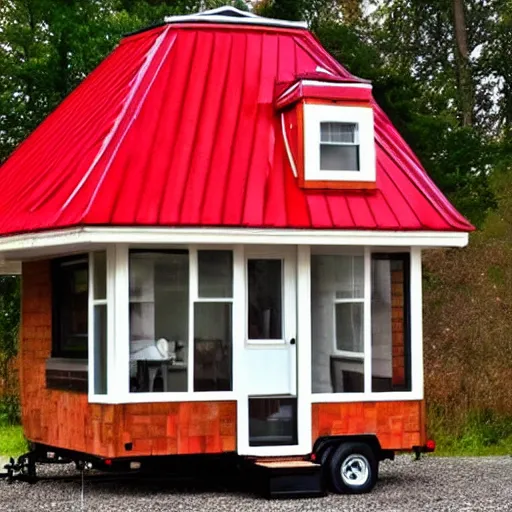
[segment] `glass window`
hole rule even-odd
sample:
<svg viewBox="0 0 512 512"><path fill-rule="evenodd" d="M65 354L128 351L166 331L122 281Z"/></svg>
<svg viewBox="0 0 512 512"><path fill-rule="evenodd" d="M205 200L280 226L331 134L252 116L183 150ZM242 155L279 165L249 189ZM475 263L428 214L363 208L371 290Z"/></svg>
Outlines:
<svg viewBox="0 0 512 512"><path fill-rule="evenodd" d="M249 259L247 268L248 274L248 338L254 340L282 339L282 275L283 261L278 259Z"/></svg>
<svg viewBox="0 0 512 512"><path fill-rule="evenodd" d="M330 171L360 171L359 154L358 125L356 123L326 122L320 122L320 169Z"/></svg>
<svg viewBox="0 0 512 512"><path fill-rule="evenodd" d="M106 296L107 298L107 259L105 251L93 252L92 258L93 262L93 312L94 334L93 340L94 364L94 394L107 394L107 366L108 361L107 338L107 313L108 315Z"/></svg>
<svg viewBox="0 0 512 512"><path fill-rule="evenodd" d="M198 273L199 297L204 298L231 298L233 294L233 258L232 251L216 250L202 250L198 252Z"/></svg>
<svg viewBox="0 0 512 512"><path fill-rule="evenodd" d="M408 321L408 299L409 295L408 282L408 255L380 255L374 254L372 260L372 390L376 392L397 391L411 391L410 362L410 341Z"/></svg>
<svg viewBox="0 0 512 512"><path fill-rule="evenodd" d="M95 394L107 394L107 307L105 304L94 306L94 390Z"/></svg>
<svg viewBox="0 0 512 512"><path fill-rule="evenodd" d="M84 256L62 260L56 260L53 265L53 340L52 357L80 358L87 358L88 347L88 258L85 254Z"/></svg>
<svg viewBox="0 0 512 512"><path fill-rule="evenodd" d="M312 353L312 388L314 393L364 392L364 258L360 255L312 255L311 260Z"/></svg>
<svg viewBox="0 0 512 512"><path fill-rule="evenodd" d="M106 289L107 285L106 274L106 251L99 251L94 253L93 252L94 272L94 300L106 299Z"/></svg>
<svg viewBox="0 0 512 512"><path fill-rule="evenodd" d="M297 399L294 397L285 398L265 397L249 397L249 446L294 445L298 444L297 431Z"/></svg>
<svg viewBox="0 0 512 512"><path fill-rule="evenodd" d="M341 351L358 353L362 354L364 349L363 344L363 307L363 303L343 303L335 303L335 328L336 350Z"/></svg>
<svg viewBox="0 0 512 512"><path fill-rule="evenodd" d="M130 390L136 392L169 391L187 391L188 354L189 292L189 260L188 251L130 251L130 296Z"/></svg>
<svg viewBox="0 0 512 512"><path fill-rule="evenodd" d="M197 302L194 306L194 391L232 391L232 304L219 302Z"/></svg>

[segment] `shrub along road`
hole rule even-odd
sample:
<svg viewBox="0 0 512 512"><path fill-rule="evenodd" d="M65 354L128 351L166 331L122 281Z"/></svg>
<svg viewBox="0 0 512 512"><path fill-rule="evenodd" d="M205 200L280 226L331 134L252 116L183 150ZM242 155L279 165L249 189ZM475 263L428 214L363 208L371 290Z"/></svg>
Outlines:
<svg viewBox="0 0 512 512"><path fill-rule="evenodd" d="M156 512L205 510L212 511L293 511L352 512L374 510L385 512L430 510L435 511L512 511L512 457L453 458L429 457L415 463L409 456L400 456L395 462L382 462L379 483L371 494L359 496L328 495L324 498L275 501L267 501L235 489L225 490L222 486L171 481L150 482L146 481L122 483L92 481L85 484L84 508L81 503L81 487L79 481L41 481L34 485L19 482L9 486L6 482L0 482L0 510L21 512L50 510L55 511L149 511ZM75 474L74 469L61 466L39 470L39 475L62 474L68 472Z"/></svg>

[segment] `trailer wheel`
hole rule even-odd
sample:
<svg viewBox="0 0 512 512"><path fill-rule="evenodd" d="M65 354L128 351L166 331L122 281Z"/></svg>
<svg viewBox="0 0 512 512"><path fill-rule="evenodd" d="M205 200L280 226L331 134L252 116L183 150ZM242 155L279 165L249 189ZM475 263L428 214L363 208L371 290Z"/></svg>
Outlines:
<svg viewBox="0 0 512 512"><path fill-rule="evenodd" d="M369 445L362 443L356 443L348 442L340 445L333 454L330 460L330 475L333 490L338 493L351 494L363 494L371 491L376 483L378 475L378 462L374 452Z"/></svg>

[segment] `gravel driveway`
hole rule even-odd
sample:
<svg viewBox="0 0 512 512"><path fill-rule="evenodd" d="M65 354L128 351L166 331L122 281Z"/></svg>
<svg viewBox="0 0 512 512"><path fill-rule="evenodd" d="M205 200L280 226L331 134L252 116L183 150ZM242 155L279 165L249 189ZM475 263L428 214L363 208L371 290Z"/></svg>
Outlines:
<svg viewBox="0 0 512 512"><path fill-rule="evenodd" d="M330 495L324 498L278 501L267 501L236 489L225 490L220 486L213 487L196 482L161 481L157 483L144 481L133 481L121 483L92 481L85 484L84 508L82 510L80 482L74 481L41 481L35 485L19 482L9 485L4 481L0 481L0 511L120 511L124 512L147 511L189 511L193 510L247 512L259 510L266 511L305 511L338 512L377 511L381 512L402 511L412 512L421 510L438 511L512 511L512 457L460 458L445 458L427 457L416 463L410 456L399 456L395 462L386 461L382 463L379 483L371 494L360 496L348 496ZM41 476L69 471L74 473L74 469L62 467L38 469Z"/></svg>

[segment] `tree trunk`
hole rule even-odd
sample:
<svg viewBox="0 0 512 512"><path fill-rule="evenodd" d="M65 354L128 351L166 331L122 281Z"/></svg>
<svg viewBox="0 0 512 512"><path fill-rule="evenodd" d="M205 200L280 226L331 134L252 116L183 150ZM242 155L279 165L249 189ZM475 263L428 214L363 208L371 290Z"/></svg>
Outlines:
<svg viewBox="0 0 512 512"><path fill-rule="evenodd" d="M463 126L471 126L473 121L474 93L469 58L469 54L467 38L467 31L464 8L464 0L453 0L453 12L455 43L456 67L458 86L459 103Z"/></svg>

